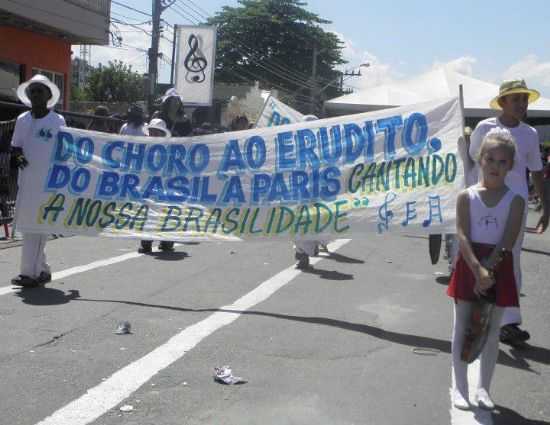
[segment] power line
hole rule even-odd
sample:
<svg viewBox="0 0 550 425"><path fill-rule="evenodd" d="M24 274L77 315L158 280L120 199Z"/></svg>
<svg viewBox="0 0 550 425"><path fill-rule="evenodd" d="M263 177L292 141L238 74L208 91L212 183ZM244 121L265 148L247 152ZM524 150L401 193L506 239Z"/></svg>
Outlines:
<svg viewBox="0 0 550 425"><path fill-rule="evenodd" d="M115 11L111 10L111 14L113 14L125 19L138 21L140 21L135 18L129 17L125 15L119 13ZM151 24L151 20L147 20L149 21L137 22L133 22L134 25L142 25Z"/></svg>
<svg viewBox="0 0 550 425"><path fill-rule="evenodd" d="M171 6L173 6L172 10L177 14L188 21L195 25L196 25L200 22L195 18L187 13L184 9L179 6L179 5L175 3Z"/></svg>
<svg viewBox="0 0 550 425"><path fill-rule="evenodd" d="M193 7L188 6L187 4L181 3L181 9L183 9L183 7L185 7L193 12L192 14L198 18L197 20L200 22L202 20L207 20L204 18L208 18L207 16L201 15L201 13L196 11ZM174 4L174 6L176 6L180 7L178 4ZM186 10L185 10L186 12L188 11ZM191 14L192 13L188 12L189 13ZM177 1L179 0L175 0Z"/></svg>
<svg viewBox="0 0 550 425"><path fill-rule="evenodd" d="M125 8L141 14L145 16L151 17L151 14L145 12L132 7L125 4L119 2L115 0L111 0L112 3L118 6L123 7Z"/></svg>
<svg viewBox="0 0 550 425"><path fill-rule="evenodd" d="M116 18L111 18L111 21L119 24L129 26L134 28L137 30L139 30L149 36L153 36L151 32L144 29L139 26L125 22L117 20Z"/></svg>
<svg viewBox="0 0 550 425"><path fill-rule="evenodd" d="M210 16L210 13L204 9L199 5L192 0L185 0L187 1L195 6L202 11L205 16Z"/></svg>

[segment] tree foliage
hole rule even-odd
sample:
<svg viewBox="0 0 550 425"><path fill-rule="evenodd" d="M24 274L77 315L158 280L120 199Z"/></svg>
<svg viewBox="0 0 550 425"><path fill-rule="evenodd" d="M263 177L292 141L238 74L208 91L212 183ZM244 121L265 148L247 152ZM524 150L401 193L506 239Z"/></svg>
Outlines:
<svg viewBox="0 0 550 425"><path fill-rule="evenodd" d="M86 96L89 100L102 102L106 101L113 102L133 102L144 99L144 80L143 76L132 70L132 66L126 64L121 61L116 60L113 62L109 62L108 66L100 66L91 71L85 90Z"/></svg>
<svg viewBox="0 0 550 425"><path fill-rule="evenodd" d="M264 88L277 88L293 95L294 100L298 102L306 100L314 82L318 96L322 88L331 83L325 90L329 96L338 94L338 77L342 74L334 68L346 62L342 56L343 44L335 34L324 30L322 26L331 22L305 9L306 2L298 0L239 0L239 6L235 7L226 6L213 17L208 20L208 24L218 26L216 65L216 81L238 82L259 80ZM317 55L315 80L311 79L315 50Z"/></svg>

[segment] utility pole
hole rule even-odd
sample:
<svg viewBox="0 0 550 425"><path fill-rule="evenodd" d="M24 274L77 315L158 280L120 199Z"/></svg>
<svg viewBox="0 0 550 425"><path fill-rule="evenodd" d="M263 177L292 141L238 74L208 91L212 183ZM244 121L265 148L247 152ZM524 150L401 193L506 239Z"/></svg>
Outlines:
<svg viewBox="0 0 550 425"><path fill-rule="evenodd" d="M153 106L158 76L158 62L159 52L160 30L160 21L162 10L161 0L152 0L152 29L151 46L148 52L149 62L148 71L149 83L147 101L148 114L150 114Z"/></svg>
<svg viewBox="0 0 550 425"><path fill-rule="evenodd" d="M340 92L343 93L343 85L344 77L358 77L362 76L360 69L359 70L356 74L354 70L352 70L352 72L345 71L345 72L341 74L340 81ZM361 65L364 66L366 65Z"/></svg>
<svg viewBox="0 0 550 425"><path fill-rule="evenodd" d="M315 111L315 106L317 103L317 58L319 55L319 50L316 43L313 46L313 63L311 67L311 82L312 86L310 90L310 97L309 112L314 115Z"/></svg>

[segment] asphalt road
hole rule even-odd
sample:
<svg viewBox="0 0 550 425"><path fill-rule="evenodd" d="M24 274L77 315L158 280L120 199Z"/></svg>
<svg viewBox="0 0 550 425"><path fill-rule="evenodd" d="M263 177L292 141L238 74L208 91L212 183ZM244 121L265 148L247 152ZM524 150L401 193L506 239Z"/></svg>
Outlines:
<svg viewBox="0 0 550 425"><path fill-rule="evenodd" d="M378 425L449 424L550 425L550 233L543 236L528 235L522 259L525 281L522 302L526 328L532 333L531 346L523 352L502 345L491 392L498 408L492 416L479 412L456 412L450 405L450 337L452 322L452 302L445 294L446 263L429 264L427 238L390 236L334 241L335 253L320 258L310 273L294 271L290 242L178 244L176 254L136 255L136 241L114 239L64 238L48 241L47 252L55 280L44 288L32 290L11 290L8 279L17 274L21 247L0 250L0 425L75 425L82 424L181 425L216 424L232 425L373 424ZM248 383L228 387L213 381L213 367L228 365ZM119 321L131 322L131 335L114 334Z"/></svg>

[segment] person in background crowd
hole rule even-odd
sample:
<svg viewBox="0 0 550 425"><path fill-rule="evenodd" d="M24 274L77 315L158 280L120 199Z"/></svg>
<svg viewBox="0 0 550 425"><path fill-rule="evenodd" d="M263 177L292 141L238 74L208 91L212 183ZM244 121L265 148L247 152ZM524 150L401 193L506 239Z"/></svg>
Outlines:
<svg viewBox="0 0 550 425"><path fill-rule="evenodd" d="M120 128L119 134L123 135L140 136L146 136L145 124L144 126L145 120L143 109L139 105L135 104L130 104L127 115L127 122Z"/></svg>
<svg viewBox="0 0 550 425"><path fill-rule="evenodd" d="M171 132L167 128L167 126L163 119L157 118L153 118L150 122L146 128L146 132L148 136L153 137L162 137L167 138L171 137ZM152 252L152 240L141 240L141 245L138 251L139 253L148 254ZM174 242L168 241L161 241L158 248L162 251L174 251Z"/></svg>
<svg viewBox="0 0 550 425"><path fill-rule="evenodd" d="M480 121L471 135L471 142L469 150L470 157L474 160L478 156L483 139L490 130L497 128L509 130L516 142L516 151L513 168L506 176L506 185L525 200L525 206L524 222L513 253L514 261L515 280L519 294L522 283L520 257L524 234L525 222L527 214L528 188L526 177L526 170L531 171L535 189L543 205L543 210L537 225L537 232L542 233L546 230L549 220L549 211L548 200L544 196L542 165L539 148L539 138L536 130L522 121L526 116L529 103L536 101L540 95L536 90L529 89L524 80L503 81L500 87L499 93L490 103L491 108L501 111L500 116ZM519 347L530 338L529 333L518 326L523 322L519 306L505 309L503 316L500 337L501 342Z"/></svg>
<svg viewBox="0 0 550 425"><path fill-rule="evenodd" d="M48 159L51 148L50 144L55 140L54 136L60 127L66 125L63 117L52 110L60 98L59 88L45 76L38 74L19 86L17 90L17 96L25 105L30 106L31 110L23 113L17 118L11 144L13 164L20 169L18 182L20 189L17 195L15 221L21 209L20 205L24 199L33 195L25 190L29 184L37 184L31 180L38 171ZM23 241L20 274L10 282L14 285L25 287L36 287L51 281L51 275L50 268L46 261L45 246L48 236L44 234L37 234L24 232ZM41 134L46 135L37 141Z"/></svg>
<svg viewBox="0 0 550 425"><path fill-rule="evenodd" d="M167 90L161 101L160 110L154 114L154 118L161 118L166 124L173 137L186 137L191 135L193 129L190 120L185 116L183 103L181 97L174 88L172 88Z"/></svg>
<svg viewBox="0 0 550 425"><path fill-rule="evenodd" d="M95 118L92 119L87 129L90 130L109 133L112 132L111 126L108 119L97 118L100 117L109 117L109 110L106 106L102 105L98 105L94 111Z"/></svg>
<svg viewBox="0 0 550 425"><path fill-rule="evenodd" d="M240 115L242 116L238 116L233 119L230 125L230 131L237 131L249 129L250 127L248 118L244 115Z"/></svg>

